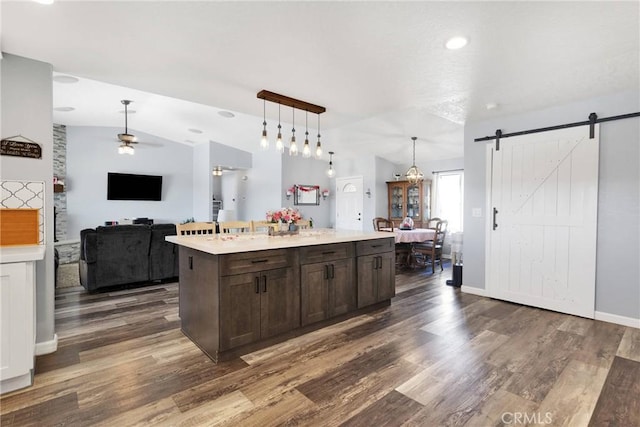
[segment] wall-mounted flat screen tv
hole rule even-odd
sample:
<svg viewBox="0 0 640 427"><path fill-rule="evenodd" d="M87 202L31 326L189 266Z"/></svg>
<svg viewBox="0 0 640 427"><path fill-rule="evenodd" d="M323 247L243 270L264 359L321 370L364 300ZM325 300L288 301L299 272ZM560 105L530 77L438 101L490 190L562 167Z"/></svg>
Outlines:
<svg viewBox="0 0 640 427"><path fill-rule="evenodd" d="M160 201L162 193L162 176L133 174L115 173L109 172L108 177L107 200L132 200L155 201Z"/></svg>

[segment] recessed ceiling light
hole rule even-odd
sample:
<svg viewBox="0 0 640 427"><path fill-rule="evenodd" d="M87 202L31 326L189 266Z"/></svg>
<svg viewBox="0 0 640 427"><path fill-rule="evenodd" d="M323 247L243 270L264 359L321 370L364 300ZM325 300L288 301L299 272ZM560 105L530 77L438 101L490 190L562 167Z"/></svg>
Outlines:
<svg viewBox="0 0 640 427"><path fill-rule="evenodd" d="M129 108L126 112L126 113L130 114L134 114L138 111L134 110L129 110ZM125 114L125 110L119 110L119 113L124 114Z"/></svg>
<svg viewBox="0 0 640 427"><path fill-rule="evenodd" d="M70 112L75 110L75 108L73 107L57 107L53 108L53 110L61 112Z"/></svg>
<svg viewBox="0 0 640 427"><path fill-rule="evenodd" d="M193 144L197 143L194 141L189 139L185 139L185 142Z"/></svg>
<svg viewBox="0 0 640 427"><path fill-rule="evenodd" d="M57 75L52 78L54 82L68 84L76 83L80 80L79 79L75 77L67 75Z"/></svg>
<svg viewBox="0 0 640 427"><path fill-rule="evenodd" d="M458 36L448 39L445 45L447 47L445 48L452 50L459 49L467 45L468 41L467 38L461 36Z"/></svg>
<svg viewBox="0 0 640 427"><path fill-rule="evenodd" d="M45 5L49 5L54 3L54 0L33 0L37 3Z"/></svg>
<svg viewBox="0 0 640 427"><path fill-rule="evenodd" d="M189 128L191 129L188 129L188 131L196 134L201 134L204 132L201 130L193 128Z"/></svg>
<svg viewBox="0 0 640 427"><path fill-rule="evenodd" d="M222 110L218 112L219 115L225 118L231 118L235 117L235 114L231 112Z"/></svg>
<svg viewBox="0 0 640 427"><path fill-rule="evenodd" d="M486 104L486 109L488 110L492 110L497 108L498 106L498 104L494 102L490 102Z"/></svg>

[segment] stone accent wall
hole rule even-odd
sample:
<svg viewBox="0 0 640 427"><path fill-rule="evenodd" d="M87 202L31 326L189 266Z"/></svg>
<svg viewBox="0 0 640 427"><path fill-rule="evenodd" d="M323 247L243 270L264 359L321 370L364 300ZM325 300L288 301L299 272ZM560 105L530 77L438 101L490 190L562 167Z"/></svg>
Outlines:
<svg viewBox="0 0 640 427"><path fill-rule="evenodd" d="M57 244L55 246L58 251L59 255L59 260L60 264L65 264L74 263L79 261L80 249L80 242L79 241L75 242L71 242L67 243Z"/></svg>
<svg viewBox="0 0 640 427"><path fill-rule="evenodd" d="M53 124L53 139L54 143L53 158L53 170L56 177L65 184L65 192L58 193L54 193L54 205L56 209L56 232L54 238L56 241L63 240L70 238L79 238L79 236L67 236L67 212L66 189L66 125Z"/></svg>

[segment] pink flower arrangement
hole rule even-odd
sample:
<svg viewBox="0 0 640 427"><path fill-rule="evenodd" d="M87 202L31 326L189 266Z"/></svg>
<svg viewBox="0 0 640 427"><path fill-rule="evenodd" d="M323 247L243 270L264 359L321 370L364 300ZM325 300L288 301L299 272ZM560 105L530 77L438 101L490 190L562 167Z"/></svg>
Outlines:
<svg viewBox="0 0 640 427"><path fill-rule="evenodd" d="M298 210L290 208L281 208L280 210L272 211L267 211L266 216L267 221L274 223L282 222L283 223L295 223L302 218Z"/></svg>

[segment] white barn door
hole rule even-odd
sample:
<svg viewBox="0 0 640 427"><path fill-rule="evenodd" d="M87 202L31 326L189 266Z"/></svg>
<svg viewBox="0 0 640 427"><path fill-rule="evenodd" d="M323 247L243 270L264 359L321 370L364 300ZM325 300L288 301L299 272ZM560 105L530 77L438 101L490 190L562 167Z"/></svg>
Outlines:
<svg viewBox="0 0 640 427"><path fill-rule="evenodd" d="M589 126L570 128L501 139L499 151L492 147L491 209L487 214L494 220L489 223L489 255L487 259L487 290L491 297L594 319L595 305L595 276L599 140L599 127L596 126L595 139L589 139Z"/></svg>

